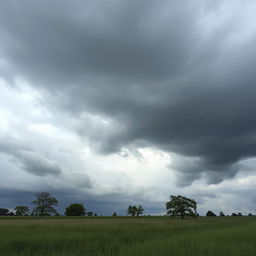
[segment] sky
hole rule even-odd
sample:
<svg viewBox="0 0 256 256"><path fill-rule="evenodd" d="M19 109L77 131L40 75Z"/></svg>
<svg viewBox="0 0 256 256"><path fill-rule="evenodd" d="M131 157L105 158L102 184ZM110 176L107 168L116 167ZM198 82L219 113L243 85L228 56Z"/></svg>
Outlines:
<svg viewBox="0 0 256 256"><path fill-rule="evenodd" d="M146 214L166 214L165 204L171 195L182 195L195 199L198 204L198 212L203 215L209 210L226 213L239 212L256 214L256 121L255 117L256 101L256 31L255 22L256 2L252 0L215 0L176 1L172 0L107 0L43 0L0 0L0 207L13 209L17 205L30 205L36 192L46 191L59 200L58 210L62 212L71 202L83 203L87 209L105 215L111 215L114 211L125 216L128 205L142 204Z"/></svg>

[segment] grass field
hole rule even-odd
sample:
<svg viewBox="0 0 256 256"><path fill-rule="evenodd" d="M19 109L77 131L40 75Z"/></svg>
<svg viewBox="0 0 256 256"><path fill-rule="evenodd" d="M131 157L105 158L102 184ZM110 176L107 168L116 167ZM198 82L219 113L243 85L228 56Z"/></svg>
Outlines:
<svg viewBox="0 0 256 256"><path fill-rule="evenodd" d="M28 256L32 255L39 256L79 256L95 256L100 255L113 256L117 255L124 256L132 255L133 256L160 256L164 255L185 256L189 255L198 256L205 256L209 255L214 256L235 256L237 255L256 256L256 217L222 217L210 218L202 217L195 219L188 218L183 220L169 217L113 217L85 217L81 218L69 217L0 217L0 256L6 256L21 255Z"/></svg>

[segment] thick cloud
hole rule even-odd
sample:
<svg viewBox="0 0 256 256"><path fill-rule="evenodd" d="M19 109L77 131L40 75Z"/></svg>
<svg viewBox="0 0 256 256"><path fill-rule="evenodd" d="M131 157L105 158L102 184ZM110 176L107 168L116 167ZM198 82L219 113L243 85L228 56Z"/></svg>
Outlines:
<svg viewBox="0 0 256 256"><path fill-rule="evenodd" d="M214 4L209 1L150 1L74 1L24 1L12 0L3 3L0 12L0 47L2 74L6 79L22 78L44 93L50 108L66 111L77 120L75 129L81 136L90 138L95 147L104 153L118 152L122 147L152 146L184 156L189 160L184 162L176 160L171 167L178 170L179 184L186 185L203 176L212 184L234 176L239 170L239 161L256 156L256 125L254 117L256 90L254 84L256 80L255 70L255 33L253 11L256 7L253 1L243 2L218 1ZM58 167L40 158L37 162L40 169L56 175L60 172ZM21 158L26 171L35 170L33 161Z"/></svg>
<svg viewBox="0 0 256 256"><path fill-rule="evenodd" d="M21 168L30 173L38 176L55 175L59 175L62 173L61 168L55 161L50 160L36 152L31 151L32 149L29 150L29 145L27 141L25 146L25 143L16 138L9 137L5 135L5 138L0 136L0 152L8 155L12 157L13 161L22 166Z"/></svg>
<svg viewBox="0 0 256 256"><path fill-rule="evenodd" d="M21 161L25 170L31 173L36 175L43 176L50 174L55 175L60 175L61 173L61 168L58 164L53 162L54 161L49 161L49 160L37 154L30 152L23 152L21 155Z"/></svg>
<svg viewBox="0 0 256 256"><path fill-rule="evenodd" d="M89 74L123 77L134 79L151 79L167 77L171 74L175 74L185 65L186 53L189 54L190 41L196 39L194 24L196 18L191 10L196 10L196 6L188 5L184 1L179 4L171 4L167 1L162 1L159 6L152 1L119 1L108 1L108 4L104 1L77 1L72 4L68 1L47 1L43 2L27 0L22 3L16 0L4 3L4 7L1 12L2 43L4 59L22 75L26 75L30 78L41 79L45 82L62 82L75 84L80 81L83 85Z"/></svg>

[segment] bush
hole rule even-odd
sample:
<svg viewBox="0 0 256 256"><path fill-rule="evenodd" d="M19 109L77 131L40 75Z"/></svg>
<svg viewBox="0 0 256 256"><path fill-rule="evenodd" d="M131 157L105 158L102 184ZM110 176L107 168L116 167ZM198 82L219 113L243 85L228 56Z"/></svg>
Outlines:
<svg viewBox="0 0 256 256"><path fill-rule="evenodd" d="M86 214L86 210L84 206L82 205L84 204L74 203L73 204L69 204L71 205L69 206L65 209L65 215L68 216L84 216Z"/></svg>
<svg viewBox="0 0 256 256"><path fill-rule="evenodd" d="M206 216L209 217L215 217L217 215L215 213L211 211L207 211Z"/></svg>

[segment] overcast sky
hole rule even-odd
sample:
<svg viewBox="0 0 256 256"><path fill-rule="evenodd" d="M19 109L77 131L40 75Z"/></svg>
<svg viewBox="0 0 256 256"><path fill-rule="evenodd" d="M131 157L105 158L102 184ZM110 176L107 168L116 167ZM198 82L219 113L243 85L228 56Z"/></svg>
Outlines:
<svg viewBox="0 0 256 256"><path fill-rule="evenodd" d="M158 0L85 0L0 0L0 207L12 208L21 204L30 205L35 192L48 191L60 201L59 211L72 202L83 203L87 209L103 214L125 214L128 204L143 204L146 213L155 214L165 213L165 203L171 194L180 194L196 199L199 213L204 214L207 210L222 211L229 214L233 212L255 213L256 207L256 120L255 116L256 102L256 29L255 24L256 2L252 0L219 1L205 0Z"/></svg>

